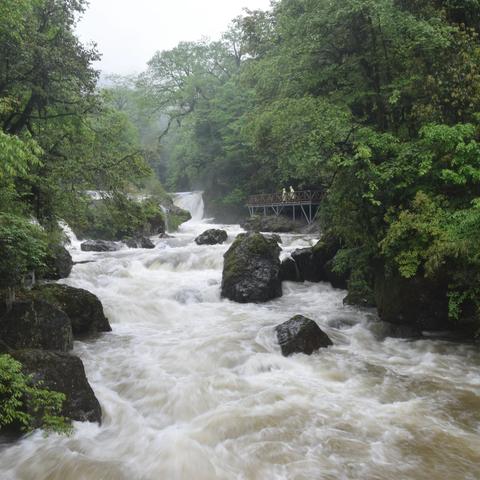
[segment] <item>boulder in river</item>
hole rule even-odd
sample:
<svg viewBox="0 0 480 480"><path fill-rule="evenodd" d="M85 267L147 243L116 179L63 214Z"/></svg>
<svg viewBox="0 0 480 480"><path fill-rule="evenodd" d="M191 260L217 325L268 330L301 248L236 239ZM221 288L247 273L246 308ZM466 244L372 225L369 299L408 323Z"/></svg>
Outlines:
<svg viewBox="0 0 480 480"><path fill-rule="evenodd" d="M104 313L102 304L98 298L90 292L85 290L61 284L46 284L35 287L32 292L36 299L43 300L62 310L68 317L71 323L73 334L80 336L111 331L111 327Z"/></svg>
<svg viewBox="0 0 480 480"><path fill-rule="evenodd" d="M297 281L302 281L304 280L314 282L326 281L331 283L336 288L346 288L347 279L347 275L340 274L333 271L333 259L340 248L340 244L336 238L326 234L322 239L317 242L313 247L298 249L291 253L291 257L296 263L298 270L298 276Z"/></svg>
<svg viewBox="0 0 480 480"><path fill-rule="evenodd" d="M241 223L241 227L247 231L260 232L270 232L285 233L298 231L302 226L301 224L293 221L283 216L256 216L258 215L247 218L244 222Z"/></svg>
<svg viewBox="0 0 480 480"><path fill-rule="evenodd" d="M275 327L278 341L283 355L288 356L297 353L303 353L310 355L315 351L321 348L325 348L334 345L327 334L322 331L314 321L301 315L297 315L282 324Z"/></svg>
<svg viewBox="0 0 480 480"><path fill-rule="evenodd" d="M239 234L224 256L224 262L221 291L222 296L239 303L254 302L263 302L282 296L282 290L280 276L280 262L279 258L280 248L274 239L268 238L259 233L245 233Z"/></svg>
<svg viewBox="0 0 480 480"><path fill-rule="evenodd" d="M4 310L0 319L0 337L11 349L22 349L29 348L61 351L65 352L73 348L73 339L71 322L66 313L54 305L40 300L28 299L14 302L10 310Z"/></svg>
<svg viewBox="0 0 480 480"><path fill-rule="evenodd" d="M223 244L227 240L228 236L226 230L216 229L210 229L205 231L194 240L197 245L206 245Z"/></svg>
<svg viewBox="0 0 480 480"><path fill-rule="evenodd" d="M39 350L21 350L10 353L15 359L22 363L24 372L31 375L34 382L42 382L42 387L65 394L66 398L62 410L61 415L75 421L101 422L101 407L92 389L87 380L83 364L79 358L65 353Z"/></svg>
<svg viewBox="0 0 480 480"><path fill-rule="evenodd" d="M119 250L121 248L120 245L115 242L111 241L101 240L87 240L81 244L81 251L106 252L111 252Z"/></svg>
<svg viewBox="0 0 480 480"><path fill-rule="evenodd" d="M288 257L283 260L281 264L280 275L281 281L290 281L299 282L304 281L300 274L298 267L295 261L292 258Z"/></svg>
<svg viewBox="0 0 480 480"><path fill-rule="evenodd" d="M38 273L38 279L54 280L58 280L63 278L67 278L70 274L73 266L73 261L71 256L67 249L62 245L58 244L49 246L47 250L47 254L45 258L45 265Z"/></svg>
<svg viewBox="0 0 480 480"><path fill-rule="evenodd" d="M154 249L155 245L149 238L144 236L140 236L140 237L126 239L124 242L127 247L135 249L139 248L150 249Z"/></svg>

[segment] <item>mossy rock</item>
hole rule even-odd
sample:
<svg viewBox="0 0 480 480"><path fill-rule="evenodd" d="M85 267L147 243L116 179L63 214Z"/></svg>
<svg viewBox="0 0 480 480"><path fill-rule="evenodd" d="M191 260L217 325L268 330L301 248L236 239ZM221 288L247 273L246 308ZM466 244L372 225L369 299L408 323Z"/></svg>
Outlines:
<svg viewBox="0 0 480 480"><path fill-rule="evenodd" d="M107 332L111 331L111 327L104 313L102 304L98 298L93 294L85 290L61 284L46 284L35 287L30 293L38 300L42 300L51 304L63 311L68 317L71 323L73 334L76 336L82 336L94 334L98 332Z"/></svg>
<svg viewBox="0 0 480 480"><path fill-rule="evenodd" d="M13 349L26 349L30 348L61 351L65 352L73 348L73 338L71 322L66 313L56 306L45 301L34 299L22 299L13 303L10 310L4 310L0 320L0 337L4 343Z"/></svg>
<svg viewBox="0 0 480 480"><path fill-rule="evenodd" d="M66 399L62 408L61 415L70 420L94 422L101 422L102 414L100 405L87 379L82 361L77 357L64 353L31 349L11 352L12 356L22 364L24 373L31 375L35 383L41 382L41 387L65 394Z"/></svg>
<svg viewBox="0 0 480 480"><path fill-rule="evenodd" d="M224 256L224 264L222 280L222 296L241 303L252 302L264 302L281 296L282 292L280 276L280 262L279 258L280 248L275 240L264 236L258 233L239 234Z"/></svg>
<svg viewBox="0 0 480 480"><path fill-rule="evenodd" d="M73 267L73 261L71 256L67 249L62 245L57 244L55 245L49 245L47 249L47 254L44 261L45 266L37 272L37 278L48 280L58 280L69 276Z"/></svg>

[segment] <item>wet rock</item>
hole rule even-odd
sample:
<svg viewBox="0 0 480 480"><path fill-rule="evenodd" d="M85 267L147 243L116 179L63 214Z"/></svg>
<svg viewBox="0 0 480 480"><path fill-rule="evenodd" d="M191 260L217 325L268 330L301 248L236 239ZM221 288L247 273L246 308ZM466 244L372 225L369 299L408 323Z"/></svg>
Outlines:
<svg viewBox="0 0 480 480"><path fill-rule="evenodd" d="M68 317L71 323L73 334L80 336L94 334L98 332L107 332L111 331L111 327L104 313L102 304L98 298L90 292L85 290L61 284L46 284L34 288L31 293L38 300L43 300L53 305L63 311Z"/></svg>
<svg viewBox="0 0 480 480"><path fill-rule="evenodd" d="M204 232L195 239L195 243L198 245L206 245L223 244L227 240L228 236L226 230L216 229L209 229Z"/></svg>
<svg viewBox="0 0 480 480"><path fill-rule="evenodd" d="M304 280L314 282L326 281L331 283L336 288L346 288L348 275L344 274L340 274L333 271L333 259L340 247L338 240L330 235L325 235L314 247L298 249L291 253L291 256L298 268L299 274L298 281Z"/></svg>
<svg viewBox="0 0 480 480"><path fill-rule="evenodd" d="M175 237L166 233L162 233L157 237L161 239L166 239L175 238Z"/></svg>
<svg viewBox="0 0 480 480"><path fill-rule="evenodd" d="M275 327L278 341L283 355L288 356L297 353L303 353L310 355L315 351L321 348L325 348L334 345L327 334L322 331L314 321L301 315L296 315L286 322Z"/></svg>
<svg viewBox="0 0 480 480"><path fill-rule="evenodd" d="M252 216L241 223L241 227L247 231L260 232L270 232L285 233L299 231L302 225L283 216Z"/></svg>
<svg viewBox="0 0 480 480"><path fill-rule="evenodd" d="M27 299L14 302L10 311L3 311L0 320L0 337L11 349L21 349L30 348L50 350L56 350L65 352L73 348L73 339L71 322L66 313L55 306L44 301Z"/></svg>
<svg viewBox="0 0 480 480"><path fill-rule="evenodd" d="M282 296L282 290L280 276L280 262L279 258L280 248L275 240L267 238L259 233L239 234L224 256L224 262L221 291L222 296L234 301L242 303L251 302L263 302Z"/></svg>
<svg viewBox="0 0 480 480"><path fill-rule="evenodd" d="M61 245L50 245L47 250L47 254L45 258L45 266L38 273L38 278L48 280L58 280L69 276L73 267L73 261L71 255L65 247Z"/></svg>
<svg viewBox="0 0 480 480"><path fill-rule="evenodd" d="M274 234L266 235L267 238L270 238L277 242L277 243L282 244L282 240L280 235L273 233Z"/></svg>
<svg viewBox="0 0 480 480"><path fill-rule="evenodd" d="M295 261L289 257L282 261L280 271L280 275L281 281L287 281L302 282L303 278L301 277L300 272Z"/></svg>
<svg viewBox="0 0 480 480"><path fill-rule="evenodd" d="M125 245L130 248L136 249L137 248L152 249L156 248L153 242L147 237L143 236L135 238L131 238L124 240Z"/></svg>
<svg viewBox="0 0 480 480"><path fill-rule="evenodd" d="M121 248L120 245L115 242L111 241L99 240L87 240L81 244L81 251L106 252L110 252L117 251Z"/></svg>
<svg viewBox="0 0 480 480"><path fill-rule="evenodd" d="M191 220L192 217L189 211L183 209L175 205L171 205L168 209L168 213L167 214L168 218L169 230L176 231L181 224Z"/></svg>
<svg viewBox="0 0 480 480"><path fill-rule="evenodd" d="M447 330L452 327L448 317L448 287L449 279L445 277L426 279L419 276L410 279L406 279L397 274L387 275L379 269L376 273L375 284L375 296L380 319L391 324L404 325L413 325L422 330Z"/></svg>
<svg viewBox="0 0 480 480"><path fill-rule="evenodd" d="M356 290L349 290L347 296L343 299L343 303L346 305L358 306L368 308L373 308L376 306L375 299L372 292L369 290L364 290L360 291Z"/></svg>
<svg viewBox="0 0 480 480"><path fill-rule="evenodd" d="M65 353L37 350L22 350L11 353L13 357L21 363L25 372L32 375L34 382L42 382L42 386L58 392L64 393L66 397L61 414L69 419L78 421L101 422L101 407L92 389L87 380L83 364L79 358Z"/></svg>

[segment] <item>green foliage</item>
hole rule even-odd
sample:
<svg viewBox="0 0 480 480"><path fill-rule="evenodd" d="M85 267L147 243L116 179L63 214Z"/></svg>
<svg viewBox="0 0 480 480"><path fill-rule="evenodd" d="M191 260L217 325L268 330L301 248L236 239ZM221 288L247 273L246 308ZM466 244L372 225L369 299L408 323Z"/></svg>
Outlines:
<svg viewBox="0 0 480 480"><path fill-rule="evenodd" d="M9 355L4 354L0 356L0 429L13 425L19 425L23 431L28 431L39 426L48 432L69 433L71 428L66 419L60 415L65 396L64 394L56 392L43 388L41 384L34 384L32 377L23 373L21 364Z"/></svg>
<svg viewBox="0 0 480 480"><path fill-rule="evenodd" d="M136 200L122 194L117 194L112 196L107 196L102 200L85 201L81 210L77 210L75 216L65 218L71 227L80 238L87 238L113 240L119 240L140 235L146 235L153 234L154 227L163 229L164 223L164 218L158 202L154 198L141 201Z"/></svg>
<svg viewBox="0 0 480 480"><path fill-rule="evenodd" d="M42 266L46 251L46 235L42 229L27 219L4 213L0 213L0 249L1 253L0 268L0 286L3 288L19 285L25 274Z"/></svg>

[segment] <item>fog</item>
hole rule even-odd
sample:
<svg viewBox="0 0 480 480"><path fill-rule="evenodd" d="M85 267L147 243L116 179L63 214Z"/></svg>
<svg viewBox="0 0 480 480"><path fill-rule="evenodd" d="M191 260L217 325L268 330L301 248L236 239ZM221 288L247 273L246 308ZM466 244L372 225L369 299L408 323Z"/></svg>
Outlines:
<svg viewBox="0 0 480 480"><path fill-rule="evenodd" d="M104 73L127 74L143 71L146 67L146 63L157 50L171 49L180 41L194 41L205 37L216 39L226 29L233 18L242 13L242 8L257 9L267 9L271 0L178 0L172 1L140 0L90 0L88 9L78 24L77 31L83 42L96 42L103 59L95 66Z"/></svg>

